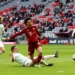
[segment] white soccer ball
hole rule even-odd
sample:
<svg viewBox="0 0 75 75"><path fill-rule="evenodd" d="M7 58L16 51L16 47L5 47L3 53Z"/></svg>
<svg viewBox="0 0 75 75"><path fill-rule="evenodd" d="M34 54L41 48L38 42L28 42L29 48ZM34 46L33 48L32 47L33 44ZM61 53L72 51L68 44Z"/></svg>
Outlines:
<svg viewBox="0 0 75 75"><path fill-rule="evenodd" d="M75 62L75 54L73 54L72 58Z"/></svg>

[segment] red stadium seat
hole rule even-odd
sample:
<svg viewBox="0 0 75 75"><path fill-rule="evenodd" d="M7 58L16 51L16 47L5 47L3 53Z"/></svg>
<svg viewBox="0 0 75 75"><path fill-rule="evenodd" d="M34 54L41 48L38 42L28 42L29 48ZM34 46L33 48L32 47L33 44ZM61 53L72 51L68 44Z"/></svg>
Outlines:
<svg viewBox="0 0 75 75"><path fill-rule="evenodd" d="M55 22L54 25L56 27L58 23L59 22Z"/></svg>
<svg viewBox="0 0 75 75"><path fill-rule="evenodd" d="M75 27L74 23L72 27L75 28Z"/></svg>
<svg viewBox="0 0 75 75"><path fill-rule="evenodd" d="M39 18L46 18L46 16L39 16Z"/></svg>
<svg viewBox="0 0 75 75"><path fill-rule="evenodd" d="M50 7L47 7L46 10L48 12L50 12Z"/></svg>
<svg viewBox="0 0 75 75"><path fill-rule="evenodd" d="M68 29L72 29L72 26L68 26Z"/></svg>
<svg viewBox="0 0 75 75"><path fill-rule="evenodd" d="M63 22L67 22L68 21L66 17L65 19L64 17Z"/></svg>
<svg viewBox="0 0 75 75"><path fill-rule="evenodd" d="M50 16L52 16L52 14L47 15Z"/></svg>
<svg viewBox="0 0 75 75"><path fill-rule="evenodd" d="M46 19L49 21L47 22L53 22L53 19L51 18Z"/></svg>
<svg viewBox="0 0 75 75"><path fill-rule="evenodd" d="M24 11L28 11L28 8L25 8Z"/></svg>
<svg viewBox="0 0 75 75"><path fill-rule="evenodd" d="M55 7L59 5L60 3L61 2L56 2L51 4L53 5L51 6Z"/></svg>
<svg viewBox="0 0 75 75"><path fill-rule="evenodd" d="M20 10L20 12L23 12L25 10Z"/></svg>
<svg viewBox="0 0 75 75"><path fill-rule="evenodd" d="M71 13L74 13L75 10L71 9L73 10L70 10Z"/></svg>
<svg viewBox="0 0 75 75"><path fill-rule="evenodd" d="M75 27L75 25L71 26L68 26L69 29L74 29Z"/></svg>
<svg viewBox="0 0 75 75"><path fill-rule="evenodd" d="M45 20L42 20L43 23Z"/></svg>
<svg viewBox="0 0 75 75"><path fill-rule="evenodd" d="M18 22L14 22L13 25L13 26L18 25Z"/></svg>
<svg viewBox="0 0 75 75"><path fill-rule="evenodd" d="M72 4L68 7L71 9L73 9L74 5Z"/></svg>
<svg viewBox="0 0 75 75"><path fill-rule="evenodd" d="M4 12L2 11L0 11L0 15L3 15Z"/></svg>
<svg viewBox="0 0 75 75"><path fill-rule="evenodd" d="M61 3L59 2L54 2L58 5Z"/></svg>
<svg viewBox="0 0 75 75"><path fill-rule="evenodd" d="M9 12L9 9L5 9L4 12L7 13Z"/></svg>
<svg viewBox="0 0 75 75"><path fill-rule="evenodd" d="M10 10L8 11L12 11L12 7L8 8Z"/></svg>
<svg viewBox="0 0 75 75"><path fill-rule="evenodd" d="M36 14L32 14L32 17L36 16Z"/></svg>
<svg viewBox="0 0 75 75"><path fill-rule="evenodd" d="M63 12L61 12L62 17L66 16L65 15L65 13Z"/></svg>

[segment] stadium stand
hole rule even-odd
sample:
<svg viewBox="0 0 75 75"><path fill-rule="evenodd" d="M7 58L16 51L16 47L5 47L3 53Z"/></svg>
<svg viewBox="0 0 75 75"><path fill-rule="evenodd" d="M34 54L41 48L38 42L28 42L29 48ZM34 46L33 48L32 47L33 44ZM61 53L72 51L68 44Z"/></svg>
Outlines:
<svg viewBox="0 0 75 75"><path fill-rule="evenodd" d="M0 15L2 15L4 19L3 18L3 23L5 27L6 32L7 33L3 36L6 37L10 36L16 32L20 31L24 26L24 23L23 22L25 17L32 17L33 21L33 25L37 26L38 30L42 33L43 36L50 38L56 38L60 37L61 33L63 34L61 35L64 35L64 36L61 36L62 37L68 37L69 37L69 33L74 27L75 29L75 1L71 0L48 0L44 1L38 0L27 0L29 1L23 0L7 0L8 4L7 2L7 4L1 7L0 10ZM23 40L27 38L22 38L26 36L24 35L22 36L20 36L16 39L23 39ZM65 35L65 33L68 35L66 36ZM9 3L8 1L12 1L10 2Z"/></svg>

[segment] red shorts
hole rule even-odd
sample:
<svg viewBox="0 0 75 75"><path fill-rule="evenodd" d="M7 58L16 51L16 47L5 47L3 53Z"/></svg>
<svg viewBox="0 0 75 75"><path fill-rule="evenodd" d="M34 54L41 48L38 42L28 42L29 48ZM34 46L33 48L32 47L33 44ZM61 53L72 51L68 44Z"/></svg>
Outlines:
<svg viewBox="0 0 75 75"><path fill-rule="evenodd" d="M30 55L34 54L34 50L38 48L38 47L42 45L41 44L38 40L38 42L28 44L28 54Z"/></svg>

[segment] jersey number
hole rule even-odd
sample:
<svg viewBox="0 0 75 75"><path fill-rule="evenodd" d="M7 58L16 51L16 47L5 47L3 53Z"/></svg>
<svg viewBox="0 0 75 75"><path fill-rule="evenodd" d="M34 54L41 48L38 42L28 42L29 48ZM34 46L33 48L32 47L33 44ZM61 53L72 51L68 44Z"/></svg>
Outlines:
<svg viewBox="0 0 75 75"><path fill-rule="evenodd" d="M32 32L29 32L29 35L32 36Z"/></svg>

